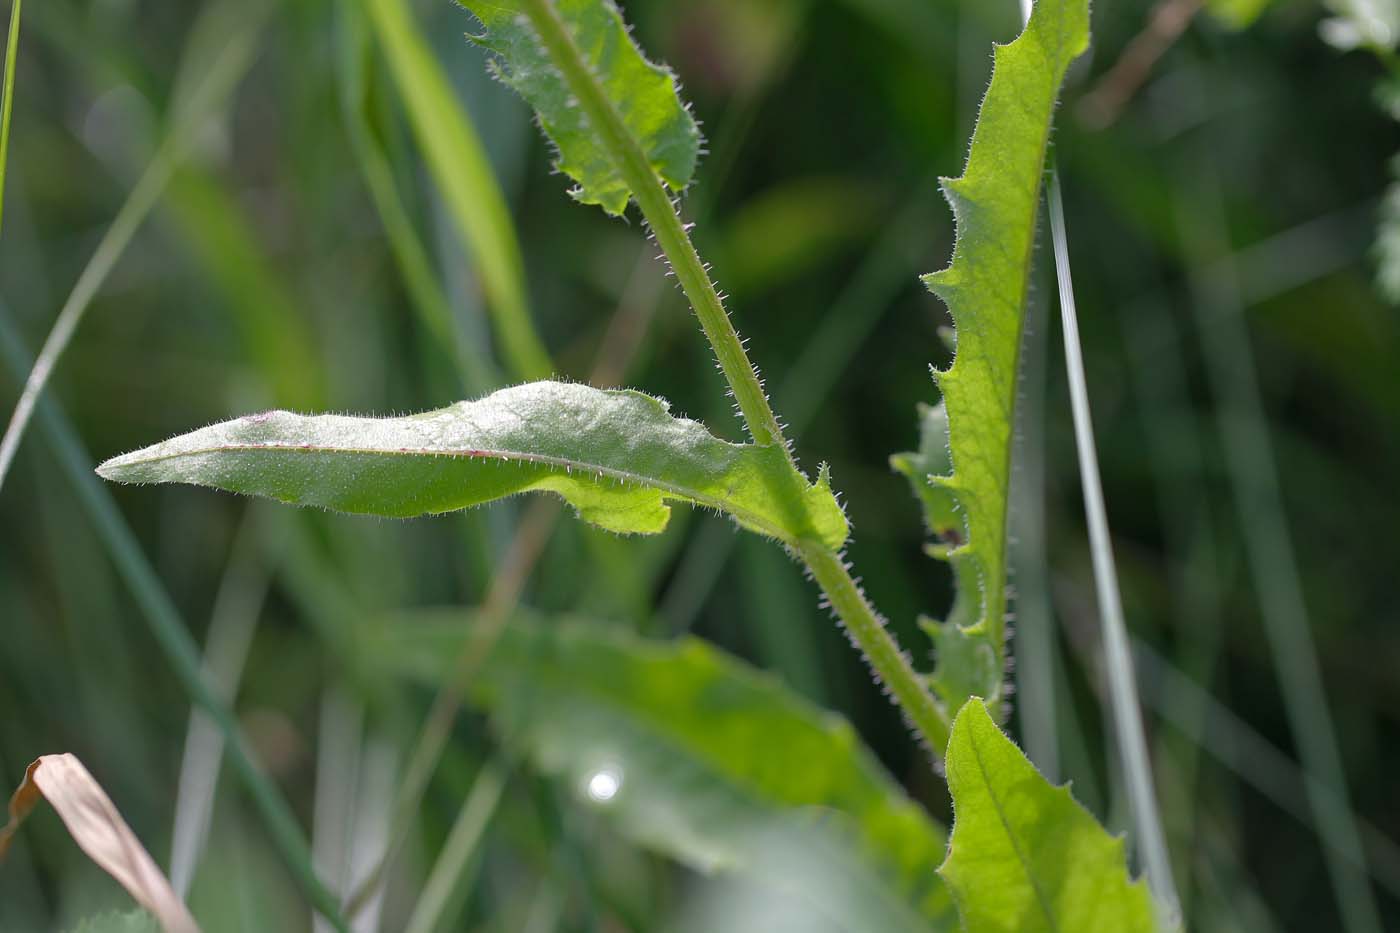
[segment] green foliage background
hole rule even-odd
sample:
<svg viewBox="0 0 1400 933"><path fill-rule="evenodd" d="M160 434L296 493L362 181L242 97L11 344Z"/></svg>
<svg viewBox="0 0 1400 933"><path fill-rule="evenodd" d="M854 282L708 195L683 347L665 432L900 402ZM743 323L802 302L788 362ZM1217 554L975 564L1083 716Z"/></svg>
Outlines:
<svg viewBox="0 0 1400 933"><path fill-rule="evenodd" d="M1145 24L1142 10L1107 3L1094 10L1092 59L1072 71L1056 132L1099 442L1130 625L1162 662L1144 668L1160 795L1193 929L1336 929L1339 917L1306 807L1225 471L1200 333L1202 296L1238 294L1256 360L1310 615L1384 920L1400 925L1400 821L1392 805L1400 694L1393 528L1400 523L1400 322L1373 291L1369 248L1396 130L1370 97L1380 68L1365 54L1340 55L1317 39L1315 5L1280 1L1244 32L1198 17L1108 129L1085 120L1082 99ZM920 512L886 458L917 443L914 402L936 400L927 365L946 365L946 309L916 278L947 262L953 224L933 177L959 173L992 47L1018 31L1015 3L633 1L626 9L644 49L676 70L710 143L688 194L687 216L804 457L828 461L854 527L851 555L906 645L923 650L916 614L949 606L948 570L923 558ZM271 406L377 413L429 410L464 396L495 354L472 260L423 160L379 51L365 78L372 127L468 353L419 324L358 164L337 81L339 4L312 0L273 8L253 69L122 261L59 368L53 389L96 461L188 428ZM300 513L184 487L115 492L160 575L201 642L219 593L255 602L260 621L236 706L258 751L308 824L324 791L314 783L335 702L364 702L370 735L404 752L432 695L389 678L384 655L364 647L383 610L482 602L489 568L522 510L515 505L411 524ZM0 496L0 772L11 785L36 754L69 750L84 758L164 865L188 704L37 430ZM0 316L32 350L151 152L167 117L196 4L47 1L26 6L0 262ZM941 822L950 817L946 791L794 566L763 541L736 538L727 520L678 508L664 536L621 541L575 522L558 526L523 596L539 612L570 611L654 637L692 631L767 669L817 704L846 715L895 778ZM532 315L561 376L583 380L614 325L636 336L637 353L616 381L659 395L727 440L741 439L708 350L638 231L571 203L521 100L486 77L469 15L445 2L413 6L501 177L520 236ZM1049 276L1035 285L1023 410L1044 409L1043 428L1023 423L1022 479L1043 477L1045 546L1016 554L1017 671L1046 662L1020 629L1051 607L1055 703L1049 710L1012 700L1011 732L1112 829L1129 826L1097 693L1096 630ZM559 902L560 930L657 929L718 884L633 847L572 786L513 764L458 927L517 930L545 892ZM238 786L226 774L192 903L211 928L303 929L308 917ZM74 849L51 816L37 815L0 874L0 928L47 929L126 902ZM384 916L406 912L481 762L499 751L488 721L468 712L430 791ZM1200 710L1173 671L1202 683L1236 718ZM18 384L10 370L0 393L7 411ZM1276 761L1248 744L1259 739L1285 751Z"/></svg>

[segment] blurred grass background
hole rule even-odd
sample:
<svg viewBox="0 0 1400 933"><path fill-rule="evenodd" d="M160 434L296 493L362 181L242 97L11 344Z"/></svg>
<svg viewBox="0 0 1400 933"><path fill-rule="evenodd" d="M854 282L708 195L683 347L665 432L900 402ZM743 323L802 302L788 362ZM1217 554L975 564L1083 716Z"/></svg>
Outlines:
<svg viewBox="0 0 1400 933"><path fill-rule="evenodd" d="M1400 922L1400 812L1395 808L1400 652L1393 587L1400 520L1400 324L1375 289L1371 243L1398 133L1371 95L1382 68L1365 53L1341 54L1319 41L1317 4L1280 0L1244 31L1199 14L1107 127L1084 100L1149 20L1143 4L1096 8L1094 52L1071 78L1056 132L1094 410L1129 622L1148 653L1141 672L1164 812L1192 929L1343 929L1301 780L1247 537L1260 500L1232 480L1228 438L1259 429L1229 388L1252 355L1307 610L1382 921ZM48 0L25 7L0 263L0 319L31 353L197 81L236 29L255 29L255 55L235 92L207 113L185 159L95 301L49 389L95 461L173 433L263 407L395 413L430 408L521 378L531 364L484 302L482 256L463 235L463 206L433 172L424 137L445 132L440 112L415 129L380 21L324 0L264 6ZM919 511L886 457L915 443L915 402L936 399L927 366L946 361L944 308L915 278L946 263L953 226L933 179L959 172L992 48L1017 32L1017 5L905 0L632 2L626 8L643 48L676 69L710 142L685 209L808 470L828 461L856 529L850 556L908 647L924 650L914 619L949 604L946 570L922 556ZM431 694L387 681L361 636L386 610L483 603L528 503L406 524L297 512L184 487L112 492L196 641L248 651L234 706L254 748L328 858L364 851L379 836ZM12 786L35 755L71 750L99 777L161 863L166 864L190 706L38 425L0 495L0 775ZM417 27L448 81L444 104L470 114L516 225L532 323L558 375L645 388L732 440L741 432L696 326L638 229L571 203L523 103L487 76L469 16L449 3L413 3ZM777 674L800 693L845 715L909 792L946 820L946 792L793 563L711 515L678 513L663 537L620 541L567 520L552 527L521 600L661 637L692 631ZM697 883L689 872L629 846L567 789L499 756L490 728L471 711L459 717L383 906L382 928L400 928L483 760L506 771L449 929L664 929ZM1129 826L1099 694L1097 634L1052 293L1043 273L1028 338L1017 506L1017 670L1024 698L1010 726L1034 759L1115 829ZM306 929L311 917L237 782L224 776L191 900L211 929ZM46 816L35 818L0 874L0 929L53 930L124 899ZM9 366L0 401L13 403L22 373Z"/></svg>

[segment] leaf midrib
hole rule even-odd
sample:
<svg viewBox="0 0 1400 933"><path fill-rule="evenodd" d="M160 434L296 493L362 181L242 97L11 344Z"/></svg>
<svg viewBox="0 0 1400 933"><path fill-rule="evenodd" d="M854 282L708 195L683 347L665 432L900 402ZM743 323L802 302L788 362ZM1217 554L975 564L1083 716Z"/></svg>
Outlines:
<svg viewBox="0 0 1400 933"><path fill-rule="evenodd" d="M1042 890L1031 867L1030 861L1020 847L1017 837L1010 824L1001 800L996 792L994 783L989 775L975 731L969 729L968 738L978 770L988 797L992 802L999 822L1002 827L1031 888L1035 895L1036 901L1051 931L1059 932L1059 927L1055 920L1046 895Z"/></svg>

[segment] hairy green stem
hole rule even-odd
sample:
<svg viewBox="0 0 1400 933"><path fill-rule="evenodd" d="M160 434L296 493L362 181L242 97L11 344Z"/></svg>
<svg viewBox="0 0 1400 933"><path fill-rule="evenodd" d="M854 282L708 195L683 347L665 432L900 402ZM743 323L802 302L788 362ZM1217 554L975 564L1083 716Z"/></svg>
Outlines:
<svg viewBox="0 0 1400 933"><path fill-rule="evenodd" d="M562 73L592 126L609 151L697 315L754 440L761 445L784 443L783 432L770 406L756 372L673 203L646 156L603 91L550 0L525 0L523 8L550 57Z"/></svg>
<svg viewBox="0 0 1400 933"><path fill-rule="evenodd" d="M863 653L878 678L905 715L910 725L941 760L949 739L949 726L942 711L880 615L867 600L841 557L818 544L804 544L798 552L855 643Z"/></svg>
<svg viewBox="0 0 1400 933"><path fill-rule="evenodd" d="M550 57L561 72L602 143L607 147L698 317L755 443L788 447L782 429L763 390L762 384L672 201L645 154L605 94L550 0L524 0L522 7ZM838 553L815 542L800 542L797 551L875 673L904 712L909 723L933 754L941 759L949 734L948 725L928 688L878 614L867 601ZM791 480L805 483L794 462Z"/></svg>

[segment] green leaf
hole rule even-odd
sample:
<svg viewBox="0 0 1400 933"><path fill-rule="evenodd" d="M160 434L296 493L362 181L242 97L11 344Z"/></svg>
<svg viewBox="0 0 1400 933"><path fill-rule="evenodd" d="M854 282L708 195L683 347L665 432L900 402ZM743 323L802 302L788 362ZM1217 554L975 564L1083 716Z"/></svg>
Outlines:
<svg viewBox="0 0 1400 933"><path fill-rule="evenodd" d="M213 425L105 462L97 470L105 479L133 483L183 482L352 513L407 517L458 510L527 491L551 491L568 501L584 520L619 533L657 533L667 525L671 500L722 510L746 528L794 545L801 539L820 539L827 548L839 547L847 533L846 520L823 475L813 484L795 484L781 448L731 444L714 437L699 423L671 416L665 402L634 391L597 389L577 384L538 382L500 390L480 400L406 417L370 418L271 411Z"/></svg>
<svg viewBox="0 0 1400 933"><path fill-rule="evenodd" d="M1156 930L1153 903L1145 882L1128 877L1122 837L1111 837L1071 795L1068 786L1053 787L997 727L981 699L973 698L962 709L954 722L946 760L948 781L954 805L954 825L947 859L938 871L952 890L966 933L1110 930L1125 933Z"/></svg>
<svg viewBox="0 0 1400 933"><path fill-rule="evenodd" d="M994 710L1000 706L1005 653L1007 515L1017 370L1042 177L1056 100L1067 67L1088 45L1088 0L1038 0L1024 33L1012 43L995 48L993 75L976 124L964 175L941 183L956 218L957 235L949 268L924 277L927 286L947 303L956 326L954 364L936 375L945 408L952 472L936 472L930 481L940 493L932 498L946 547L937 553L951 562L960 593L948 618L940 625L930 624L937 652L931 684L948 710L957 709L973 693L986 697ZM944 525L948 512L960 515L962 530ZM926 435L922 449L937 447Z"/></svg>
<svg viewBox="0 0 1400 933"><path fill-rule="evenodd" d="M679 192L690 183L698 158L701 137L695 120L679 98L675 77L669 69L648 62L633 40L615 4L609 0L554 0L552 5L610 105L640 147L654 171L672 191ZM487 28L485 34L471 38L496 54L497 75L528 100L557 150L556 166L578 183L572 195L583 203L599 205L612 216L622 214L632 193L622 171L579 104L527 18L528 3L516 0L461 0Z"/></svg>
<svg viewBox="0 0 1400 933"><path fill-rule="evenodd" d="M702 870L732 870L800 894L850 930L956 930L953 905L935 870L945 851L944 831L910 800L860 743L847 721L811 705L777 680L694 638L656 643L603 625L554 620L542 625L518 616L505 628L473 684L473 700L487 708L508 742L516 742L540 770L570 784L586 804L596 805L628 837ZM370 653L391 668L433 685L441 683L474 623L470 613L445 610L413 613L384 628L382 641Z"/></svg>

